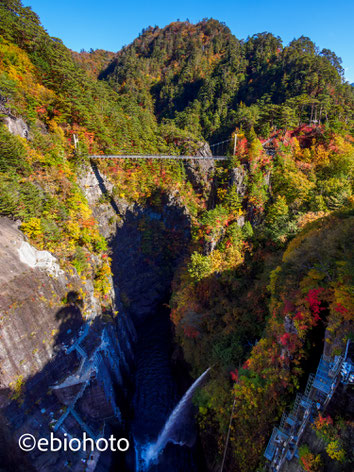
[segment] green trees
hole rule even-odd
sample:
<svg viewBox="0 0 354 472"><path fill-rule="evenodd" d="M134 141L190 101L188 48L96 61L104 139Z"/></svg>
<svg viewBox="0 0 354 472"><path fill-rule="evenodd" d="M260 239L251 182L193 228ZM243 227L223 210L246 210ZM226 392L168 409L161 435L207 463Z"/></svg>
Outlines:
<svg viewBox="0 0 354 472"><path fill-rule="evenodd" d="M285 197L279 195L274 203L270 205L264 223L264 230L267 236L275 242L279 243L286 241L287 237L296 231L296 224L291 219L289 213L289 209Z"/></svg>
<svg viewBox="0 0 354 472"><path fill-rule="evenodd" d="M1 149L0 158L0 172L5 173L5 172L9 173L14 174L18 173L25 174L29 172L30 167L26 159L25 149L18 139L11 134L4 126L0 126L0 145Z"/></svg>
<svg viewBox="0 0 354 472"><path fill-rule="evenodd" d="M130 45L124 48L115 56L110 52L96 51L72 55L58 39L49 37L42 27L36 14L16 0L7 0L0 3L0 34L6 40L14 43L27 52L39 75L42 83L57 94L56 98L47 104L43 118L66 122L77 123L95 133L101 140L102 147L113 150L131 145L138 149L162 149L154 136L160 133L159 124L174 122L176 128L188 131L194 138L203 138L213 142L223 139L238 126L248 130L252 128L267 137L273 128L288 129L302 123L335 123L338 128L350 129L352 122L351 110L353 102L353 88L343 83L341 61L332 51L325 49L320 52L310 38L302 37L284 47L280 39L267 32L255 35L242 42L238 41L224 24L212 19L205 20L195 25L188 22L175 22L162 29L149 27ZM9 95L13 89L10 77L0 76L0 85ZM35 118L35 103L30 117ZM140 146L146 136L146 147Z"/></svg>
<svg viewBox="0 0 354 472"><path fill-rule="evenodd" d="M198 252L194 252L191 257L191 260L189 265L188 270L192 278L196 280L197 282L201 280L210 274L212 270L212 264L210 259L208 256L204 256Z"/></svg>
<svg viewBox="0 0 354 472"><path fill-rule="evenodd" d="M237 212L241 209L241 205L242 205L241 199L238 194L236 185L232 185L229 190L225 198L225 202L230 212L234 213L232 214L237 214Z"/></svg>
<svg viewBox="0 0 354 472"><path fill-rule="evenodd" d="M235 115L236 124L241 127L247 131L250 131L255 126L258 121L260 117L260 111L257 105L253 104L247 107L242 101L239 106Z"/></svg>

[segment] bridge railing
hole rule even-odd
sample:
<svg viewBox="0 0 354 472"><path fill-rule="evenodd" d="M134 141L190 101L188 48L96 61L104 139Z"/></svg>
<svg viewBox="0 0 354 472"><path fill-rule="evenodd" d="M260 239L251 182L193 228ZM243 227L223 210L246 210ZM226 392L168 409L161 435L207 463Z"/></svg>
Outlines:
<svg viewBox="0 0 354 472"><path fill-rule="evenodd" d="M91 159L162 159L183 160L226 160L229 158L225 156L200 156L178 155L135 155L89 155L88 157Z"/></svg>

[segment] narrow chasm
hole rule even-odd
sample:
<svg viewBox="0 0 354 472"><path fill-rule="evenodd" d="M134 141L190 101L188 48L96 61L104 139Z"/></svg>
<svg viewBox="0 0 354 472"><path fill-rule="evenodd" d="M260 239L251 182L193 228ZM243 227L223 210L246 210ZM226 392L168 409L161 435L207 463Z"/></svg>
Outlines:
<svg viewBox="0 0 354 472"><path fill-rule="evenodd" d="M111 243L113 280L117 299L122 308L133 321L137 334L134 356L135 360L135 370L132 374L131 402L127 410L127 424L130 434L131 447L125 465L125 470L129 471L180 472L200 470L197 463L197 446L190 447L168 444L156 464L143 467L139 465L139 449L156 440L171 412L184 392L189 382L187 371L180 356L176 355L177 349L173 341L173 330L169 315L168 301L170 296L172 278L175 269L184 256L190 239L190 221L185 209L169 195L153 195L145 207L136 205L127 209L122 216L122 220ZM195 444L197 435L191 414L190 424L183 424L184 443Z"/></svg>

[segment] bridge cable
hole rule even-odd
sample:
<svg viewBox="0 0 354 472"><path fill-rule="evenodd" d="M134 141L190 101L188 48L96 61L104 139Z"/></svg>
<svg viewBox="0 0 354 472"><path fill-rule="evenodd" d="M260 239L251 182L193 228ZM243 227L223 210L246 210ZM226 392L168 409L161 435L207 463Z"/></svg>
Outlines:
<svg viewBox="0 0 354 472"><path fill-rule="evenodd" d="M236 401L236 397L235 395L234 399L230 416L230 418L227 435L225 445L224 451L220 472L223 472L225 460L226 458L227 450L230 437L232 421L233 419L233 415Z"/></svg>

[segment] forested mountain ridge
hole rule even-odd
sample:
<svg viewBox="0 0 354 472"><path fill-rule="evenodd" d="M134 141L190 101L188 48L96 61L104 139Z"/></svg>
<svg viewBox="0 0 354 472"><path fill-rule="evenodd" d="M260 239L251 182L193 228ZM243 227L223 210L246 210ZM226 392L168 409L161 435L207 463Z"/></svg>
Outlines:
<svg viewBox="0 0 354 472"><path fill-rule="evenodd" d="M206 164L206 168L175 162L103 161L97 166L112 188L99 205L113 200L141 208L160 210L167 200L177 202L188 215L192 237L186 256L175 274L170 305L176 336L195 377L212 364L216 366L210 381L197 398L201 436L209 470L220 466L233 400L236 406L224 470L246 472L258 469L271 430L302 386L324 346L332 357L341 352L352 331L353 295L352 236L353 200L353 87L344 82L339 58L329 50L319 51L308 38L299 38L286 47L270 33L262 33L242 41L235 38L226 26L215 20L204 20L197 24L176 22L164 28L148 28L131 44L113 56L108 52L72 53L59 39L48 36L37 15L18 0L0 0L0 115L5 124L0 124L0 213L20 222L20 227L35 247L53 252L64 269L76 271L83 280L92 279L96 297L104 309L110 310L111 271L108 246L80 186L80 178L89 165L88 153L196 153L201 143L237 137L236 154L230 146L228 161ZM323 450L308 452L300 467L310 472L322 461L328 467L350 469L349 418L345 410L335 410ZM141 222L146 263L160 250L162 221ZM27 133L13 136L11 125L23 119ZM179 251L181 242L175 234L167 251ZM261 145L269 138L273 139L268 150Z"/></svg>
<svg viewBox="0 0 354 472"><path fill-rule="evenodd" d="M100 74L109 64L115 57L115 53L108 51L98 49L94 50L87 51L83 50L79 53L74 51L71 52L75 61L85 69L89 74L95 78L97 78Z"/></svg>
<svg viewBox="0 0 354 472"><path fill-rule="evenodd" d="M160 122L172 120L178 127L200 135L214 142L218 137L229 135L236 125L249 129L253 125L258 132L267 137L271 127L288 128L303 122L333 123L350 123L353 91L349 84L344 83L340 58L328 49L319 50L309 38L304 37L294 40L287 46L283 46L281 39L269 33L258 34L241 41L235 38L224 24L210 18L194 25L187 22L176 22L163 28L148 28L130 45L122 49L108 68L100 77L106 79L118 92L135 97L139 105L154 112Z"/></svg>

